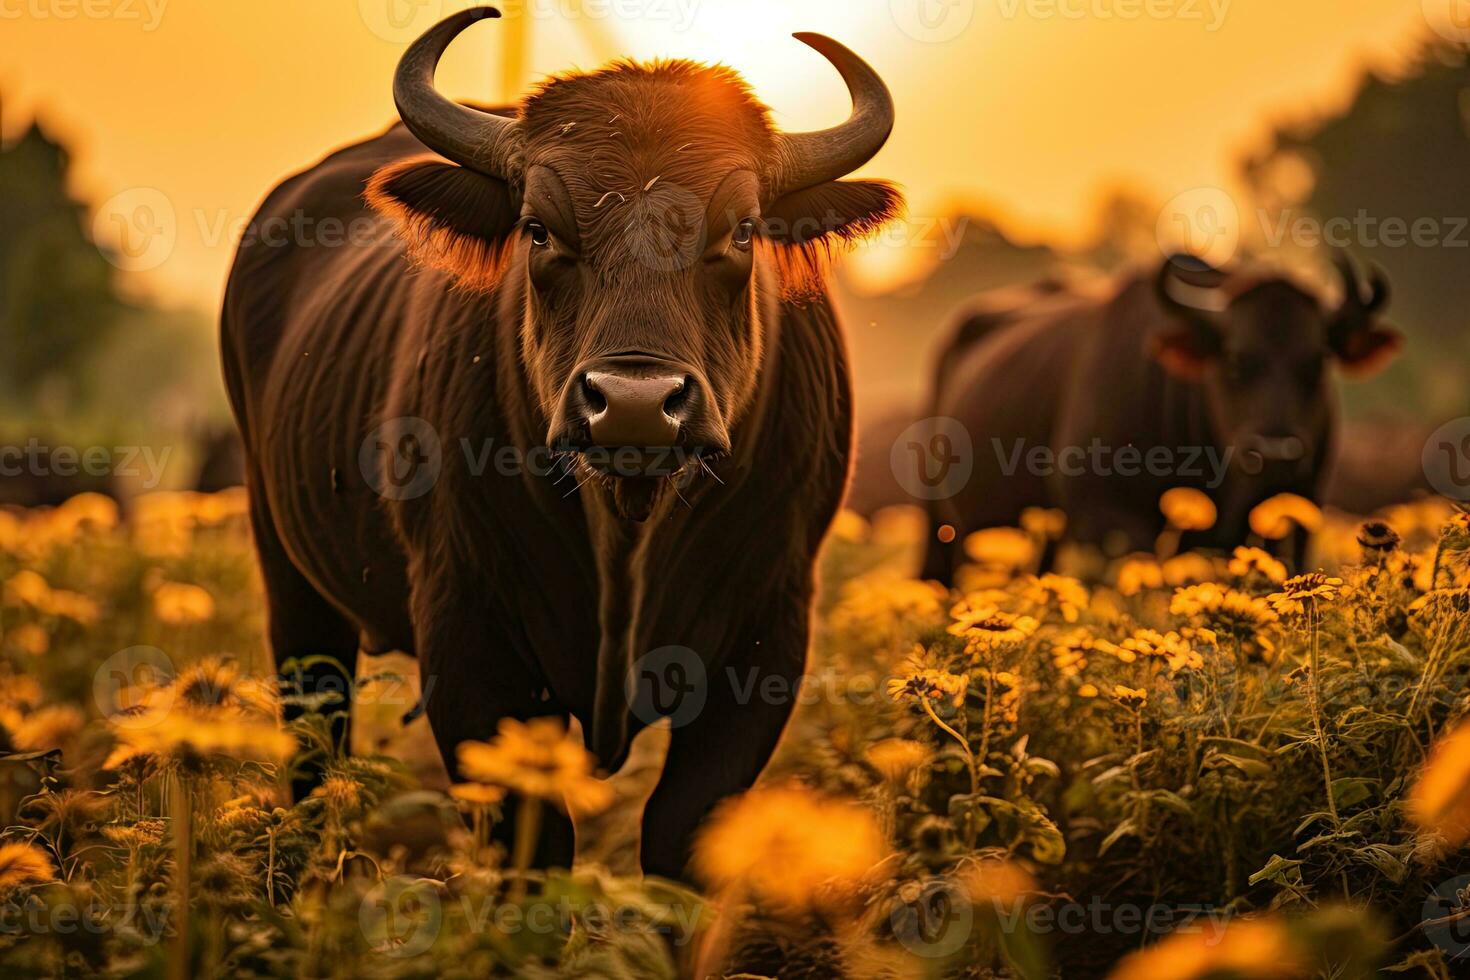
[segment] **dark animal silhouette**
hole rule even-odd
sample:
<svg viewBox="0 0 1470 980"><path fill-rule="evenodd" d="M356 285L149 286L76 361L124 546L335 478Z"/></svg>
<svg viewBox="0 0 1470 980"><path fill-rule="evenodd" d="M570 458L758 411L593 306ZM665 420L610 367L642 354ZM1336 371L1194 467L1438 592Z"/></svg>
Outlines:
<svg viewBox="0 0 1470 980"><path fill-rule="evenodd" d="M876 73L842 45L819 35L796 35L839 69L854 98L851 118L825 132L782 134L732 71L685 62L631 63L555 78L500 115L454 103L433 91L434 65L455 35L496 11L478 7L447 18L406 50L393 89L404 125L335 153L272 191L256 221L306 215L302 227L339 222L350 243L334 248L256 240L238 250L221 317L224 370L248 457L247 478L277 663L326 654L351 673L358 650L413 650L421 663L428 720L452 774L460 742L493 735L498 719L557 715L581 719L601 764L612 770L652 711L631 709L626 682L647 680L646 653L679 667L648 700L677 716L686 694L703 706L678 720L663 776L644 813L643 866L664 875L682 872L694 828L717 800L747 788L770 757L793 703L747 687L751 675L795 684L805 667L815 554L840 501L849 467L852 407L844 342L821 281L825 250L894 216L901 201L887 183L837 180L875 155L892 129L892 101ZM318 691L345 679L321 664L287 676ZM547 834L542 860L566 861L565 827Z"/></svg>
<svg viewBox="0 0 1470 980"><path fill-rule="evenodd" d="M1219 513L1215 528L1189 539L1192 546L1226 548L1246 539L1249 510L1268 496L1288 491L1317 501L1336 432L1333 363L1344 374L1365 375L1388 361L1402 344L1400 335L1376 322L1389 293L1380 274L1365 283L1345 257L1337 260L1345 295L1334 307L1281 274L1218 270L1196 259L1176 255L1150 274L1131 276L1101 296L1051 292L1033 305L985 307L960 319L938 357L928 416L949 419L972 439L973 471L928 506L935 529L947 523L957 531L949 543L931 535L924 573L948 581L967 533L989 526L1014 525L1025 506L1052 506L1068 512L1070 539L1102 545L1109 553L1150 548L1164 526L1157 505L1162 492L1177 485L1198 488L1214 499Z"/></svg>

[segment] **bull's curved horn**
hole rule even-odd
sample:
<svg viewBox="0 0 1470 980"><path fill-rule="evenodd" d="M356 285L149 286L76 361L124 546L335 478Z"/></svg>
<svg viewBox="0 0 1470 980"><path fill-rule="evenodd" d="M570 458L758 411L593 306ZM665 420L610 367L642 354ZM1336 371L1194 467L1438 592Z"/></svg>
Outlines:
<svg viewBox="0 0 1470 980"><path fill-rule="evenodd" d="M801 32L792 35L817 51L836 67L846 83L853 102L853 110L848 120L837 126L814 132L779 134L777 138L779 166L775 196L805 189L850 173L875 155L889 136L894 122L894 105L886 85L872 68L844 45L821 34Z"/></svg>
<svg viewBox="0 0 1470 980"><path fill-rule="evenodd" d="M1342 280L1343 288L1342 310L1371 314L1386 305L1389 295L1389 286L1382 269L1371 263L1368 281L1364 282L1356 265L1347 253L1339 251L1332 260Z"/></svg>
<svg viewBox="0 0 1470 980"><path fill-rule="evenodd" d="M500 11L492 7L474 7L449 16L428 30L411 44L402 57L396 71L393 89L394 99L402 120L411 133L432 150L465 167L503 180L512 178L516 123L512 120L466 107L443 96L434 87L435 70L442 55L452 40L472 24L484 19L501 17Z"/></svg>

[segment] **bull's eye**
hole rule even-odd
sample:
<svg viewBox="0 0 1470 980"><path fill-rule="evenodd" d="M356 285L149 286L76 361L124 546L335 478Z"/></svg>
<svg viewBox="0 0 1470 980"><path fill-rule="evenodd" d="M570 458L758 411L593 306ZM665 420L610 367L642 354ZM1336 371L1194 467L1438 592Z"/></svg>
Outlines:
<svg viewBox="0 0 1470 980"><path fill-rule="evenodd" d="M550 244L551 237L549 231L545 225L538 221L533 220L527 222L525 227L533 245L537 247L544 247Z"/></svg>
<svg viewBox="0 0 1470 980"><path fill-rule="evenodd" d="M732 244L743 249L751 246L755 232L756 222L754 218L746 218L737 225L732 234Z"/></svg>

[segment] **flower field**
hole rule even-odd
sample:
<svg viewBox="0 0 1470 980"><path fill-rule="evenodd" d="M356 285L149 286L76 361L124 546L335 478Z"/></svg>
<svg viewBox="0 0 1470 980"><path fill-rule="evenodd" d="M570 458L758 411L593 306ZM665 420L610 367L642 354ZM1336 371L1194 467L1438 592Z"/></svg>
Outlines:
<svg viewBox="0 0 1470 980"><path fill-rule="evenodd" d="M1273 498L1252 514L1253 542L1229 555L1187 551L1188 535L1215 520L1204 497L1175 491L1159 501L1169 525L1153 552L1112 558L1058 545L1066 516L1031 510L1020 526L972 534L956 591L913 579L924 522L906 509L841 517L826 546L813 658L791 725L760 786L714 811L700 838L689 884L634 876L636 813L654 778L661 728L651 730L623 774L596 773L577 733L550 719L508 724L459 750L463 784L448 784L417 703L415 666L403 656L367 660L354 691L355 751L344 754L319 716L284 730L263 636L262 607L241 492L142 496L121 517L111 500L85 494L52 511L0 512L0 812L0 967L6 976L1125 977L1454 976L1470 948L1470 859L1470 730L1459 727L1470 706L1470 516L1430 499L1360 520L1322 514L1299 498ZM535 845L549 808L568 809L579 829L576 869L536 868ZM322 787L294 806L283 789L301 740L328 768ZM1290 534L1310 534L1310 571L1292 576L1272 551Z"/></svg>

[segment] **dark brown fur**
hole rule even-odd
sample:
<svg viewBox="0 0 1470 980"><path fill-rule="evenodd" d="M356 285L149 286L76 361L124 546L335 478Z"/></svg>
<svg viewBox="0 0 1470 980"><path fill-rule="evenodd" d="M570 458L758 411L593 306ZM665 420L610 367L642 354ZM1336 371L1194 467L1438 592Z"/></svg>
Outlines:
<svg viewBox="0 0 1470 980"><path fill-rule="evenodd" d="M1273 493L1290 492L1317 501L1336 430L1336 397L1329 364L1357 374L1374 369L1397 350L1399 338L1364 311L1329 306L1312 292L1279 275L1202 270L1228 308L1220 314L1195 313L1170 302L1160 292L1167 267L1128 277L1100 295L1054 291L1009 310L990 304L959 319L938 358L928 415L957 419L972 435L974 472L954 496L929 504L933 525L951 524L958 532L948 544L931 535L924 573L948 581L966 534L985 527L1015 525L1026 506L1059 507L1067 512L1069 538L1121 550L1150 550L1164 525L1157 504L1163 491L1179 485L1201 489L1215 500L1220 520L1210 532L1192 537L1194 545L1224 548L1245 542L1249 509ZM1011 451L1018 443L1059 453L1066 447L1088 447L1095 441L1111 450L1167 448L1180 465L1168 473L1127 475L1100 472L1089 464L1081 474L1037 473L1024 464L1011 470ZM1245 468L1253 436L1299 435L1303 451L1292 461ZM1192 467L1185 461L1192 452L1226 454L1231 463L1218 487L1210 474L1179 471L1208 465L1203 454ZM1229 364L1252 363L1250 378L1232 378Z"/></svg>

